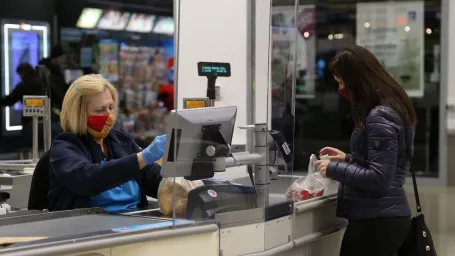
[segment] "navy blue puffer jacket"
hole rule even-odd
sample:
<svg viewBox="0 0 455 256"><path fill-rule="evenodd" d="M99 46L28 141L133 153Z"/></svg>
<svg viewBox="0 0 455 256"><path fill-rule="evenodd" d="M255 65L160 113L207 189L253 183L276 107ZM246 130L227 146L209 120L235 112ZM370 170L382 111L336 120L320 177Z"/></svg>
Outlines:
<svg viewBox="0 0 455 256"><path fill-rule="evenodd" d="M347 162L330 162L327 169L327 177L340 182L338 194L337 216L352 220L383 217L411 216L411 213L403 186L405 182L414 148L414 126L405 124L391 108L384 106L378 106L371 110L366 119L365 127L362 131L357 129L353 133L351 139L351 154L347 156Z"/></svg>

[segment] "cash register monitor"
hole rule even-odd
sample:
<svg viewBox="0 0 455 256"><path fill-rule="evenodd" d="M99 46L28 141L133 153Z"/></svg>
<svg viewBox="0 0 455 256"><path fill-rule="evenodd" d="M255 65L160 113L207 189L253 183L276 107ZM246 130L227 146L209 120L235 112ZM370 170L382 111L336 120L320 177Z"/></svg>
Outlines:
<svg viewBox="0 0 455 256"><path fill-rule="evenodd" d="M233 106L227 106L225 107L215 107L194 109L174 110L170 112L166 134L167 137L161 172L162 177L183 177L194 180L208 178L206 174L201 174L205 168L207 172L213 171L208 164L215 157L219 157L228 156L232 139L237 111L237 107Z"/></svg>

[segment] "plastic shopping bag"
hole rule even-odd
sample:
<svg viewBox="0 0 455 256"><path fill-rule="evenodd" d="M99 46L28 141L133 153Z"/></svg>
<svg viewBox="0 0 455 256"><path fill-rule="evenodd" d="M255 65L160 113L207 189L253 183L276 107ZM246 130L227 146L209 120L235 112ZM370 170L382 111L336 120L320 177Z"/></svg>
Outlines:
<svg viewBox="0 0 455 256"><path fill-rule="evenodd" d="M324 196L334 194L336 194L338 190L339 184L340 183L336 181L328 178L323 178L324 186L324 190L323 194ZM323 155L322 157L321 155L321 160L329 160L329 156L327 155Z"/></svg>
<svg viewBox="0 0 455 256"><path fill-rule="evenodd" d="M174 206L173 200L174 184L176 185L175 192L175 213L177 217L182 217L186 216L187 203L188 199L188 193L192 190L199 187L205 185L201 180L191 181L187 180L181 177L176 177L174 183L174 178L163 178L159 186L158 191L158 202L160 209L164 215L169 217L173 216Z"/></svg>
<svg viewBox="0 0 455 256"><path fill-rule="evenodd" d="M287 190L286 195L287 200L292 200L293 202L297 202L306 200L322 196L324 194L324 190L327 182L317 170L314 166L314 162L318 160L314 153L310 158L308 169L308 175L300 178L295 181Z"/></svg>

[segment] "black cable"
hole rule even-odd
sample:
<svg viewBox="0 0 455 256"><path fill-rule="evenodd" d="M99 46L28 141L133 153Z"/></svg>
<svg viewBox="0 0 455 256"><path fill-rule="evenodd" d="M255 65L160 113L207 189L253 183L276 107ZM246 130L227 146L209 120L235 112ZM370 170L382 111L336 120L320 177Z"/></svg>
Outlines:
<svg viewBox="0 0 455 256"><path fill-rule="evenodd" d="M275 162L277 158L277 147L278 147L275 142L274 153L274 159L272 165L273 166L275 166Z"/></svg>
<svg viewBox="0 0 455 256"><path fill-rule="evenodd" d="M252 167L251 165L248 165L247 168L251 183L253 187L255 186Z"/></svg>

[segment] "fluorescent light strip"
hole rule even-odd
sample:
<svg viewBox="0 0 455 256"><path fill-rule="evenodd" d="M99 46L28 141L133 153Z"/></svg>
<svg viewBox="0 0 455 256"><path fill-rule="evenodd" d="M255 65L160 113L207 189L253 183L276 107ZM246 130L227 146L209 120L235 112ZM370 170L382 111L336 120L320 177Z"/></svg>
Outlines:
<svg viewBox="0 0 455 256"><path fill-rule="evenodd" d="M5 24L4 27L4 65L5 75L4 73L5 81L5 96L9 95L10 91L9 62L9 35L8 30L11 29L19 29L21 25L15 24ZM11 126L10 123L10 107L6 107L5 110L5 129L8 131L22 130L22 126Z"/></svg>
<svg viewBox="0 0 455 256"><path fill-rule="evenodd" d="M39 30L43 31L43 46L42 44L43 50L43 58L47 58L48 56L48 44L47 27L45 26L41 26L33 25L32 28L32 30Z"/></svg>
<svg viewBox="0 0 455 256"><path fill-rule="evenodd" d="M4 35L3 33L4 39L4 67L5 73L4 75L5 79L4 83L5 87L4 91L5 95L9 95L10 91L9 62L9 36L8 29L20 29L20 24L4 24ZM47 32L48 28L45 26L35 26L35 25L30 28L33 30L39 30L43 32L43 56L44 58L48 57L48 43ZM10 113L10 107L5 107L5 129L8 131L17 131L22 130L23 127L21 125L15 126L11 126Z"/></svg>

